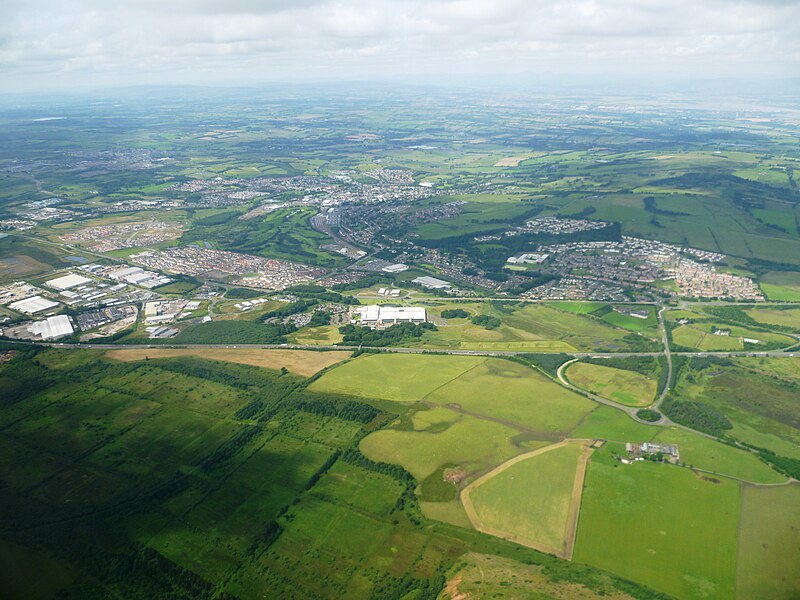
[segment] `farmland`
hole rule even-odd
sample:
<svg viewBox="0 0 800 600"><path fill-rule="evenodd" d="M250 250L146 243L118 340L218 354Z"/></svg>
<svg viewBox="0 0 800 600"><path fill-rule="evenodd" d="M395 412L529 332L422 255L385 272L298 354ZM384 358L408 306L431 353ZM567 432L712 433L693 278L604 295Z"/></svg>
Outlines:
<svg viewBox="0 0 800 600"><path fill-rule="evenodd" d="M800 559L800 523L798 517L797 504L800 499L800 486L796 485L771 488L744 486L742 494L742 518L739 530L740 541L737 565L736 593L738 598L790 598L800 594L800 578L795 567Z"/></svg>
<svg viewBox="0 0 800 600"><path fill-rule="evenodd" d="M583 444L575 442L553 447L546 447L518 458L522 460L507 463L474 482L462 492L462 500L473 523L477 529L561 556L571 557L573 539L585 464L588 454Z"/></svg>
<svg viewBox="0 0 800 600"><path fill-rule="evenodd" d="M567 367L566 374L572 384L586 390L629 406L646 406L654 400L656 392L656 381L640 373L594 364L577 362Z"/></svg>
<svg viewBox="0 0 800 600"><path fill-rule="evenodd" d="M626 466L617 464L610 455L612 445L594 454L588 468L574 556L575 560L603 568L628 578L645 582L653 588L681 598L729 598L733 596L736 567L737 529L740 507L738 483L723 478L706 480L686 469L644 462ZM646 501L641 501L642 490L646 490Z"/></svg>
<svg viewBox="0 0 800 600"><path fill-rule="evenodd" d="M150 349L130 349L110 350L105 354L110 358L123 361L136 361L151 359L191 356L208 360L215 360L266 368L276 370L286 367L290 372L307 377L348 358L351 354L345 351L319 352L296 350L278 350L249 348L223 349L208 349L152 348Z"/></svg>

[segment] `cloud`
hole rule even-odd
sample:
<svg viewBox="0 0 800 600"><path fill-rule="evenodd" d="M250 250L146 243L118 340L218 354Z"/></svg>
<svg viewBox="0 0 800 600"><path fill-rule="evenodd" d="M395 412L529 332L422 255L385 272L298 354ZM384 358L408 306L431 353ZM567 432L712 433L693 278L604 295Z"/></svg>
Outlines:
<svg viewBox="0 0 800 600"><path fill-rule="evenodd" d="M104 0L32 0L0 3L0 81L5 89L21 82L29 85L128 83L145 80L195 82L250 81L315 77L360 78L375 76L458 74L474 76L551 72L567 74L654 75L752 75L797 76L800 51L800 3L789 0L565 0L560 2L533 0L130 0L122 4Z"/></svg>

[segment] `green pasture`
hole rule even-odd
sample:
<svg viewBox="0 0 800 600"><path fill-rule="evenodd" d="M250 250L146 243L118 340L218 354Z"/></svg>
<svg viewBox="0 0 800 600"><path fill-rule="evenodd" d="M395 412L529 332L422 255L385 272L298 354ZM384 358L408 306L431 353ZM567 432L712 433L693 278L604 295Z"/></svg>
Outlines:
<svg viewBox="0 0 800 600"><path fill-rule="evenodd" d="M484 357L459 357L440 355L408 355L388 354L367 354L345 363L327 372L319 379L312 383L309 390L407 402L419 400L438 388L485 361Z"/></svg>
<svg viewBox="0 0 800 600"><path fill-rule="evenodd" d="M743 600L754 598L788 599L800 597L800 572L797 567L800 562L800 486L796 483L790 486L770 487L743 486L736 582L736 598Z"/></svg>
<svg viewBox="0 0 800 600"><path fill-rule="evenodd" d="M643 424L636 421L620 410L607 406L599 405L594 410L582 419L580 423L570 434L573 438L602 439L622 443L634 441L639 442L651 441L659 430L657 426Z"/></svg>
<svg viewBox="0 0 800 600"><path fill-rule="evenodd" d="M369 459L399 464L421 481L434 472L442 465L455 464L462 466L469 472L476 472L499 464L528 448L520 448L513 442L519 431L509 426L475 417L466 415L442 431L433 432L423 431L412 431L389 428L372 433L362 440L359 448Z"/></svg>
<svg viewBox="0 0 800 600"><path fill-rule="evenodd" d="M647 406L655 399L657 383L655 380L640 373L591 363L576 362L570 365L566 370L565 374L573 385L601 396L629 406Z"/></svg>
<svg viewBox="0 0 800 600"><path fill-rule="evenodd" d="M800 301L800 272L794 271L771 271L760 277L760 286L768 298L775 301L789 301L791 302Z"/></svg>
<svg viewBox="0 0 800 600"><path fill-rule="evenodd" d="M678 446L681 462L689 466L711 472L715 475L725 476L755 483L778 483L786 481L786 477L771 468L754 454L713 440L699 434L677 428L673 427L667 429L661 428L652 441L657 443L674 444Z"/></svg>
<svg viewBox="0 0 800 600"><path fill-rule="evenodd" d="M602 568L625 578L643 582L655 589L679 598L732 598L734 589L740 500L739 484L731 480L711 477L706 480L687 469L662 463L640 462L625 466L613 459L611 452L621 446L608 445L594 454L589 464L584 490L574 560Z"/></svg>
<svg viewBox="0 0 800 600"><path fill-rule="evenodd" d="M800 308L790 309L766 308L755 308L744 311L746 314L756 321L768 325L776 325L796 329L800 329Z"/></svg>
<svg viewBox="0 0 800 600"><path fill-rule="evenodd" d="M471 490L470 497L482 527L559 550L564 550L576 467L583 448L580 443L572 443L523 460L498 473Z"/></svg>

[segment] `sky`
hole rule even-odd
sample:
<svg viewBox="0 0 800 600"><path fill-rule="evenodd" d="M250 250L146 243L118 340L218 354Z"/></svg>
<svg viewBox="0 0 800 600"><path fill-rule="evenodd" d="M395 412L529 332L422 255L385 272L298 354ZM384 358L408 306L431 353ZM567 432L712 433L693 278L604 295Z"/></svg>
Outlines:
<svg viewBox="0 0 800 600"><path fill-rule="evenodd" d="M800 0L591 0L569 1L506 0L0 0L0 90L96 87L141 84L255 84L272 81L358 80L485 81L500 79L532 81L539 77L715 78L720 77L765 78L800 77Z"/></svg>

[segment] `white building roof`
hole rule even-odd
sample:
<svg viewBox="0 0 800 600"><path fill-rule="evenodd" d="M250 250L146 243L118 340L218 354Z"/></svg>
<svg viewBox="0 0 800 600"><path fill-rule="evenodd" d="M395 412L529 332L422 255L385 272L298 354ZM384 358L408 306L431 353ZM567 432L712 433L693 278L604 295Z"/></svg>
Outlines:
<svg viewBox="0 0 800 600"><path fill-rule="evenodd" d="M10 304L8 308L29 314L34 314L58 306L58 303L52 301L37 295Z"/></svg>
<svg viewBox="0 0 800 600"><path fill-rule="evenodd" d="M396 273L404 271L408 269L408 265L401 263L396 263L387 266L382 269L382 271L390 273Z"/></svg>
<svg viewBox="0 0 800 600"><path fill-rule="evenodd" d="M51 340L67 336L72 334L74 330L69 320L68 316L64 315L50 316L46 320L34 322L28 329L29 332L41 336L42 340Z"/></svg>
<svg viewBox="0 0 800 600"><path fill-rule="evenodd" d="M76 274L71 273L61 277L46 281L45 284L49 287L59 290L65 290L90 282L92 279Z"/></svg>
<svg viewBox="0 0 800 600"><path fill-rule="evenodd" d="M443 280L428 276L421 276L411 281L414 283L425 287L437 289L443 289L450 288L451 284L448 282Z"/></svg>

